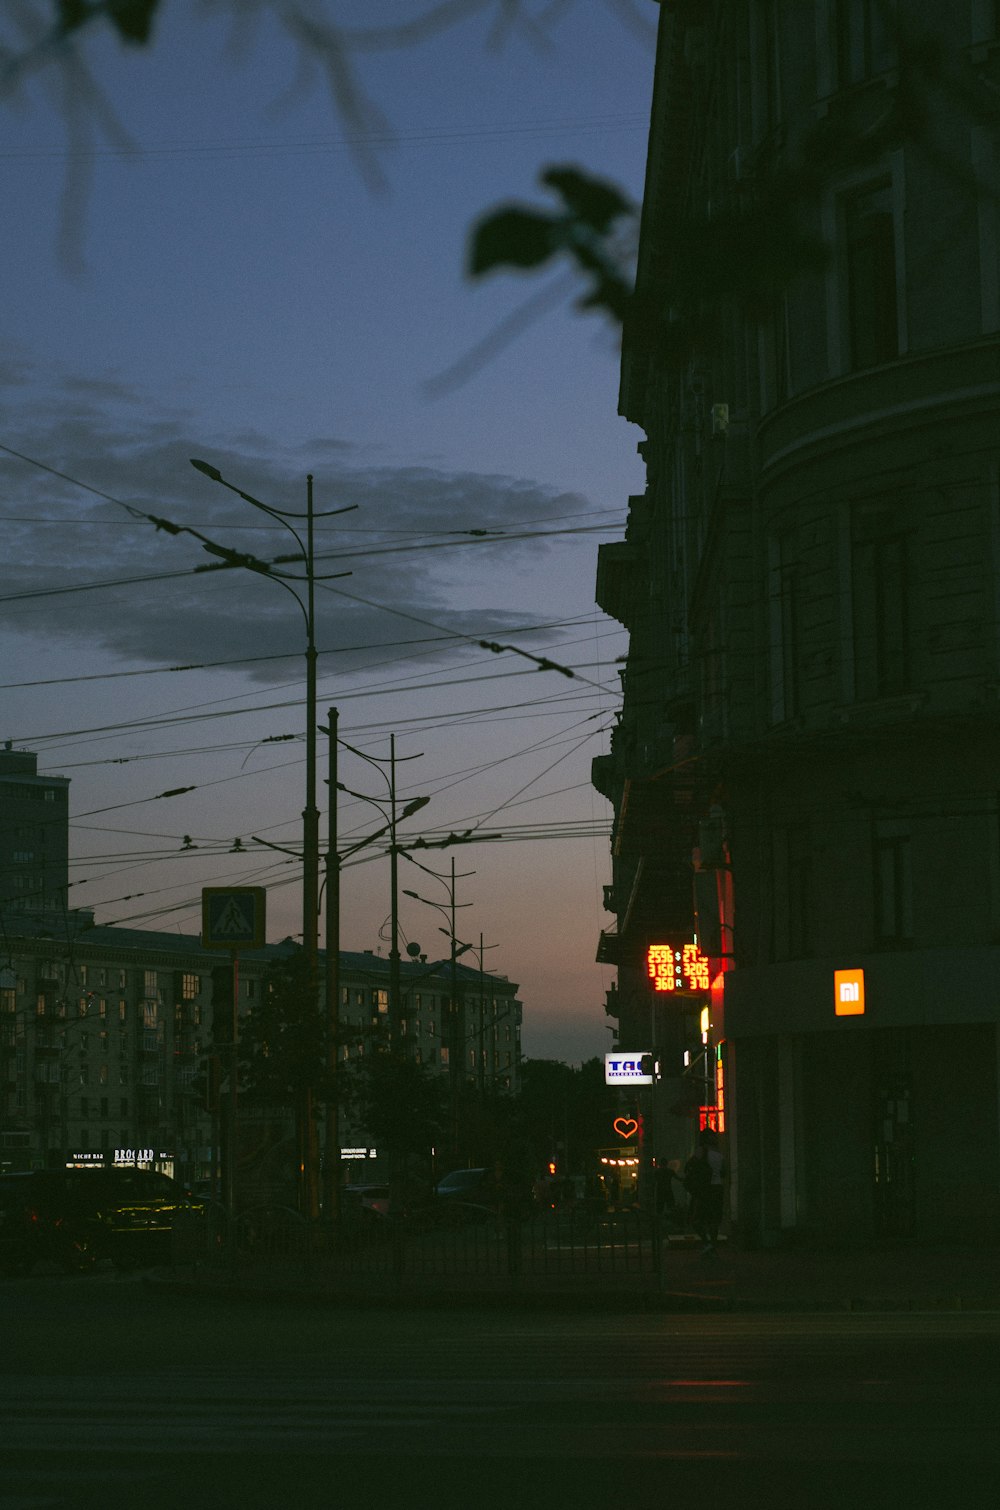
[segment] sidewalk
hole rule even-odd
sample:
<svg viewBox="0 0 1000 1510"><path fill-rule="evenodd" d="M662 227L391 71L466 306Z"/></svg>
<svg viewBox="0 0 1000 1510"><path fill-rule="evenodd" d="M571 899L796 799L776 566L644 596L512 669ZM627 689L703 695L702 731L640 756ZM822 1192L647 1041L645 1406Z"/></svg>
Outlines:
<svg viewBox="0 0 1000 1510"><path fill-rule="evenodd" d="M523 1274L513 1279L501 1273L403 1274L339 1270L326 1260L280 1260L236 1269L183 1266L157 1271L147 1281L161 1289L192 1293L346 1306L471 1308L478 1307L725 1312L1000 1310L1000 1251L995 1247L950 1246L921 1248L906 1246L836 1251L772 1250L747 1251L722 1244L716 1255L704 1257L695 1245L672 1242L665 1253L662 1274Z"/></svg>
<svg viewBox="0 0 1000 1510"><path fill-rule="evenodd" d="M722 1245L716 1256L703 1257L697 1248L670 1248L665 1279L670 1290L713 1301L719 1307L736 1311L985 1309L1000 1310L1000 1250L995 1246L906 1246L835 1250L778 1249L749 1251Z"/></svg>

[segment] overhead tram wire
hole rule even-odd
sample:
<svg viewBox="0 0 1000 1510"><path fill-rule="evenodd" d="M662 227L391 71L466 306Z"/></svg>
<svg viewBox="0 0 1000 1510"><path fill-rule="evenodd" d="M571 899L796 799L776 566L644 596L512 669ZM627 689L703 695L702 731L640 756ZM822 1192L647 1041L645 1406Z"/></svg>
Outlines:
<svg viewBox="0 0 1000 1510"><path fill-rule="evenodd" d="M173 535L190 535L212 554L217 556L221 553L224 559L202 567L202 571L223 570L235 564L227 558L237 553L222 551L199 530L149 513L125 502L106 492L0 443L0 450L46 472L94 494L123 509L134 519L152 524L158 530ZM315 587L333 594L434 630L448 638L462 642L481 641L478 636L453 632L428 619L331 586L330 579L315 579ZM326 516L332 517L343 510L326 511Z"/></svg>
<svg viewBox="0 0 1000 1510"><path fill-rule="evenodd" d="M127 732L159 731L170 728L228 718L254 716L264 712L281 711L298 706L298 700L294 698L240 709L218 709L209 713L195 712L155 715L113 723L22 737L25 743L39 749L69 742L95 742L87 736L107 738ZM608 688L581 678L583 690L568 692L480 710L467 710L446 716L459 722L475 717L477 711L492 712L551 704L607 693ZM473 678L473 682L510 678L531 673L526 669ZM400 694L425 690L440 690L441 686L459 685L455 683L432 683L398 689ZM364 691L343 694L344 701L373 696L389 696L389 692L382 690L372 692ZM403 723L421 723L442 718L442 714L428 713L415 718L403 719Z"/></svg>
<svg viewBox="0 0 1000 1510"><path fill-rule="evenodd" d="M0 691L6 691L104 681L240 667L292 659L295 652L279 652L260 656L241 656L212 661L145 667L129 670L77 675L0 684ZM450 641L450 636L435 636L420 640L416 639L353 644L319 651L319 657L357 653L369 650L401 648L412 651L407 656L373 663L373 667L363 667L348 674L359 675L368 669L433 655L433 650L412 650L414 646L432 646ZM585 614L566 619L505 628L501 631L509 637L583 625L591 621L593 614ZM626 633L620 626L607 632L605 638ZM143 580L161 580L157 577Z"/></svg>

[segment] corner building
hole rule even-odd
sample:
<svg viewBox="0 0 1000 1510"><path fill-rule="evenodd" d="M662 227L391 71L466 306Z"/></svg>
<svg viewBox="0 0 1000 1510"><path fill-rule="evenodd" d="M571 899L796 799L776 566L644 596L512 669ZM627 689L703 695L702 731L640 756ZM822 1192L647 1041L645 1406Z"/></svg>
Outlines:
<svg viewBox="0 0 1000 1510"><path fill-rule="evenodd" d="M1000 158L996 115L974 105L1000 88L1000 7L974 0L933 8L908 0L735 0L661 4L660 24L638 264L638 295L653 300L681 222L752 207L821 121L861 142L916 97L927 116L919 136L902 129L879 158L830 171L800 212L829 256L787 280L765 309L724 300L679 361L637 323L625 329L619 411L644 432L647 491L631 500L625 540L600 548L597 601L631 631L619 726L592 779L615 806L610 925L598 950L620 973L609 1003L623 1048L648 1047L653 1012L666 1077L683 1077L684 1005L651 999L643 962L649 943L695 936L712 963L710 1046L722 1068L733 1231L745 1242L994 1239L1000 1234ZM928 35L958 93L908 64L907 40ZM661 1153L685 1107L675 1089L656 1129Z"/></svg>

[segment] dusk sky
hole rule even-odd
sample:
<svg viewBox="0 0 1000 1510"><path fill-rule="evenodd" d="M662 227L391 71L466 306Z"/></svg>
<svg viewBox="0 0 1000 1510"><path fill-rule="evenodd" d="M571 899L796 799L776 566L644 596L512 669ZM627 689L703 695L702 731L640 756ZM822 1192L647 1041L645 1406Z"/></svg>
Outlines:
<svg viewBox="0 0 1000 1510"><path fill-rule="evenodd" d="M0 603L4 636L0 738L38 753L40 771L71 777L71 905L93 907L100 922L197 934L203 885L267 885L270 939L301 932L298 863L251 841L299 847L304 788L303 616L285 589L248 572L192 573L210 559L193 536L161 533L128 509L196 529L219 543L269 559L295 549L288 534L189 466L201 456L247 493L283 509L304 510L307 472L314 473L316 510L358 508L317 528L318 572L352 572L317 589L320 721L336 705L343 739L379 759L396 733L400 800L432 799L404 828L408 837L468 829L504 837L417 855L444 876L456 858L459 937L486 946L485 966L520 983L526 1055L579 1061L609 1046L603 1000L613 973L593 963L609 874L610 807L589 785L590 760L608 748L627 636L593 605L598 544L622 536L628 495L644 486L635 429L616 416L618 340L610 325L572 309L577 290L559 268L539 279L496 275L473 285L462 274L468 228L482 212L507 199L552 204L537 182L542 166L573 162L641 197L657 9L643 0L522 4L516 23L491 47L499 2L415 45L354 54L367 113L350 122L266 4L163 0L152 46L138 50L96 33L83 50L90 77L41 67L0 98L4 273L0 477L7 557ZM343 872L342 947L388 953L389 861L371 849ZM431 8L416 1L316 4L297 10L370 28L385 8L397 24ZM442 914L404 897L402 934L432 957L447 954ZM50 3L5 5L0 47L15 50ZM528 299L547 305L517 338L466 363ZM381 825L376 810L341 797L342 848ZM345 751L339 775L350 788L384 797L379 773ZM514 645L574 670L574 679L477 647L479 638ZM446 906L447 887L400 860L400 884Z"/></svg>

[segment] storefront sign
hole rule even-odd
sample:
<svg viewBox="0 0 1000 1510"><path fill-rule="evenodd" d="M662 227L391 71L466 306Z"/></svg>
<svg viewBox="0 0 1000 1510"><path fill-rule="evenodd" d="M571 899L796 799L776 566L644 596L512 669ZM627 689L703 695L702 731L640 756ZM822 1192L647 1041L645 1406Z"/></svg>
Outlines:
<svg viewBox="0 0 1000 1510"><path fill-rule="evenodd" d="M639 1052L605 1054L605 1082L610 1085L649 1085L653 1083L651 1056L645 1051ZM643 1062L644 1058L648 1062L644 1068Z"/></svg>
<svg viewBox="0 0 1000 1510"><path fill-rule="evenodd" d="M836 970L834 976L835 1015L840 1016L865 1015L864 969Z"/></svg>

